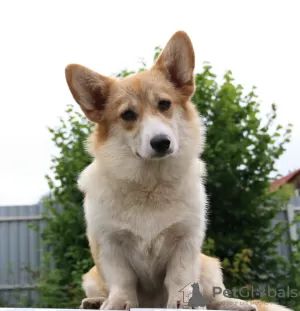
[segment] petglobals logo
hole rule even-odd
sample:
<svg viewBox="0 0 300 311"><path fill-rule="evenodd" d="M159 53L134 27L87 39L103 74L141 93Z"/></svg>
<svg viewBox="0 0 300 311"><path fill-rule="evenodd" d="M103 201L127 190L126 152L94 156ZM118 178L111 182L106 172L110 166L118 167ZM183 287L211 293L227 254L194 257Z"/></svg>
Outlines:
<svg viewBox="0 0 300 311"><path fill-rule="evenodd" d="M184 287L178 292L182 293L182 301L184 309L185 308L195 308L199 309L205 308L206 305L209 301L209 299L202 294L200 288L200 284L196 282L191 282Z"/></svg>
<svg viewBox="0 0 300 311"><path fill-rule="evenodd" d="M300 292L296 289L290 288L289 286L285 288L276 289L269 286L265 287L243 287L239 288L225 289L225 290L220 287L213 287L213 298L219 295L223 295L225 297L230 298L234 298L251 299L259 297L278 298L295 298L299 296Z"/></svg>

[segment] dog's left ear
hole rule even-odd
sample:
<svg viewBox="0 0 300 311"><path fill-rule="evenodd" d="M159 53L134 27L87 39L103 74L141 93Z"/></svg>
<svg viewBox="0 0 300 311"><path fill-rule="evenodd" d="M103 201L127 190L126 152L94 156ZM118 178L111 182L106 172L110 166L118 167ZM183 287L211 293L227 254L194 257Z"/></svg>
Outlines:
<svg viewBox="0 0 300 311"><path fill-rule="evenodd" d="M195 58L194 51L191 40L187 34L183 31L177 31L171 38L162 52L155 64L153 68L158 69L163 72L167 79L184 95L188 97L192 95L194 91L194 76Z"/></svg>
<svg viewBox="0 0 300 311"><path fill-rule="evenodd" d="M111 86L113 82L110 78L103 76L88 68L77 64L69 64L65 70L66 80L68 84L70 90L73 96L76 101L80 106L82 110L90 121L95 122L100 122L103 118L103 113L106 108L107 100L110 90Z"/></svg>

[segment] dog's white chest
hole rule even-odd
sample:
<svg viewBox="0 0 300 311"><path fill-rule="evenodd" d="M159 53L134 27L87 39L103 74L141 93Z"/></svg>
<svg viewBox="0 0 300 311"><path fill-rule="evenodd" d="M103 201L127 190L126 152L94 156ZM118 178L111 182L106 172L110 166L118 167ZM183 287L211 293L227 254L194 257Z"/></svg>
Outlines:
<svg viewBox="0 0 300 311"><path fill-rule="evenodd" d="M163 241L162 237L167 233L168 228L177 225L184 224L187 226L192 222L199 221L199 228L205 217L205 201L202 203L201 192L201 187L194 186L194 189L185 190L180 192L171 189L157 189L151 192L132 189L128 189L117 191L107 188L103 185L96 194L91 193L86 196L85 203L85 211L88 229L100 235L107 231L112 232L129 231L135 236L141 239L146 244L156 240L158 245Z"/></svg>
<svg viewBox="0 0 300 311"><path fill-rule="evenodd" d="M102 244L117 244L128 259L136 272L142 284L149 289L161 284L166 265L178 240L184 238L185 235L193 236L200 241L204 237L205 229L205 192L199 176L193 180L189 180L181 187L161 186L149 191L139 189L136 187L112 185L101 179L89 184L84 203L88 234L95 241L100 244L100 253ZM199 250L201 246L199 241Z"/></svg>

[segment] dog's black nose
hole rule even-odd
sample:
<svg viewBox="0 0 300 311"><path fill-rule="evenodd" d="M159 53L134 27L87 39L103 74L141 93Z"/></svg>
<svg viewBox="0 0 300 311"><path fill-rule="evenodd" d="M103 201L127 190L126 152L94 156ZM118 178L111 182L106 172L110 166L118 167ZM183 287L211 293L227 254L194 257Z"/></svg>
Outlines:
<svg viewBox="0 0 300 311"><path fill-rule="evenodd" d="M155 136L151 139L150 144L151 146L157 153L162 154L166 153L170 146L170 140L168 137L168 136L162 134L160 135Z"/></svg>

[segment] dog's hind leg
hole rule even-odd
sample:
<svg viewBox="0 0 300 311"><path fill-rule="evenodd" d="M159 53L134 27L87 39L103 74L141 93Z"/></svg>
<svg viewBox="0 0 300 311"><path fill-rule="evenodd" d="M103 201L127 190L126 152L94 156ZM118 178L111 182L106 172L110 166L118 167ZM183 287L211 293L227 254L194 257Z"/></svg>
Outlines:
<svg viewBox="0 0 300 311"><path fill-rule="evenodd" d="M223 295L225 289L226 289L223 283L223 276L220 263L218 259L201 254L200 257L200 282L202 289L202 294L210 300L207 306L208 309L217 310L222 310L245 311L256 311L258 310L256 306L248 302L239 299L229 298Z"/></svg>
<svg viewBox="0 0 300 311"><path fill-rule="evenodd" d="M95 265L87 273L83 275L82 280L83 278L82 286L87 298L83 299L79 308L82 309L100 309L101 306L103 302L107 299L108 295L108 294L103 278L99 274L97 269Z"/></svg>
<svg viewBox="0 0 300 311"><path fill-rule="evenodd" d="M225 297L223 294L225 289L226 289L223 283L223 276L220 261L216 258L211 257L201 254L200 273L200 282L202 289L204 295L210 299L210 302L206 305L207 309L216 310L222 310L245 311L293 311L285 307L279 305L258 300L248 301L233 298Z"/></svg>

